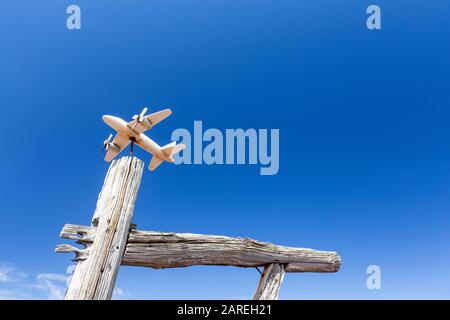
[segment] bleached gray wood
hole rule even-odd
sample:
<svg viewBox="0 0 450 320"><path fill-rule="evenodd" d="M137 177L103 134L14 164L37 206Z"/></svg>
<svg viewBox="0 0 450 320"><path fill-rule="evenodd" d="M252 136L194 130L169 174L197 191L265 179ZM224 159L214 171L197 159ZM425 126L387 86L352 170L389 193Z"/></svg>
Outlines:
<svg viewBox="0 0 450 320"><path fill-rule="evenodd" d="M78 263L65 296L66 300L103 300L111 298L117 274L126 244L138 190L140 185L144 165L142 161L134 157L124 157L112 162L109 169L102 189L98 198L96 209L91 223L95 227L95 235L90 231L85 233L81 230L77 231L81 236L90 237L90 241L80 241L86 248L76 250L76 259ZM57 252L64 252L71 251L71 247L67 245L57 246Z"/></svg>
<svg viewBox="0 0 450 320"><path fill-rule="evenodd" d="M279 291L285 274L285 269L283 264L273 263L265 266L264 271L261 276L259 284L255 294L253 298L255 300L278 300Z"/></svg>
<svg viewBox="0 0 450 320"><path fill-rule="evenodd" d="M247 238L234 238L223 236L165 232L131 230L122 261L122 265L151 267L159 269L164 268L184 267L196 265L216 265L246 267L264 266L272 263L285 264L285 272L335 272L339 270L341 262L339 255L335 252L321 251L309 249L280 246ZM92 242L95 236L95 228L83 226L66 224L61 232L61 237L74 240L88 244ZM77 253L82 258L83 254Z"/></svg>

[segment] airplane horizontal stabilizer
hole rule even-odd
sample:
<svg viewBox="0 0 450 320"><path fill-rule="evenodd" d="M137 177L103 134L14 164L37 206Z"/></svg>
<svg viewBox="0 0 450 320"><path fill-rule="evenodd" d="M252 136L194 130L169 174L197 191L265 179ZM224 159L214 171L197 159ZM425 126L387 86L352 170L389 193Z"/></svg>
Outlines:
<svg viewBox="0 0 450 320"><path fill-rule="evenodd" d="M149 170L154 171L163 161L163 160L155 156L154 155L149 165Z"/></svg>

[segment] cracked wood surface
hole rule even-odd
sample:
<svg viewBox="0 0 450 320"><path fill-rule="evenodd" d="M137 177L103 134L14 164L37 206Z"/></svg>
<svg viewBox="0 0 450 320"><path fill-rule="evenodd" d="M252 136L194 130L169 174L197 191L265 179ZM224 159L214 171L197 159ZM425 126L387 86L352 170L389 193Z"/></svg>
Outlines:
<svg viewBox="0 0 450 320"><path fill-rule="evenodd" d="M135 157L124 157L111 163L101 191L99 195L92 223L96 230L95 236L89 232L78 231L80 236L95 237L95 241L79 241L86 248L82 249L67 245L61 245L57 247L57 252L75 252L78 263L64 298L70 300L103 300L111 298L117 274L125 248L138 191L140 185L143 169L143 162Z"/></svg>
<svg viewBox="0 0 450 320"><path fill-rule="evenodd" d="M272 263L284 265L285 272L335 272L339 270L341 262L339 255L335 252L312 250L314 249L295 248L276 245L247 238L234 238L224 236L166 232L130 230L128 239L122 260L122 265L150 267L158 269L165 268L184 267L198 265L213 265L247 267L265 266ZM89 246L95 238L96 231L95 227L66 224L61 232L61 237L74 240ZM89 250L72 250L66 245L56 247L58 252L75 252L77 259L85 259L88 254Z"/></svg>
<svg viewBox="0 0 450 320"><path fill-rule="evenodd" d="M284 278L285 272L285 268L283 264L274 263L265 266L264 271L261 276L259 284L255 294L252 300L277 300L279 294L280 288Z"/></svg>

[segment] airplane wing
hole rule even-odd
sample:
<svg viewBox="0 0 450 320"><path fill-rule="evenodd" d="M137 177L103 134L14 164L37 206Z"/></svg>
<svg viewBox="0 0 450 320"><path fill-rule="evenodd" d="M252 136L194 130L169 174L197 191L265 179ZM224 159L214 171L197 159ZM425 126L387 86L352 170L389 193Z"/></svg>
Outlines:
<svg viewBox="0 0 450 320"><path fill-rule="evenodd" d="M166 109L159 111L146 116L145 116L143 121L138 123L136 119L128 123L127 126L139 134L144 132L152 128L152 127L171 115L172 112L171 109Z"/></svg>
<svg viewBox="0 0 450 320"><path fill-rule="evenodd" d="M130 142L131 142L128 137L123 136L119 134L117 134L112 142L113 146L110 146L104 159L107 162L109 162L115 158L123 149L127 147Z"/></svg>

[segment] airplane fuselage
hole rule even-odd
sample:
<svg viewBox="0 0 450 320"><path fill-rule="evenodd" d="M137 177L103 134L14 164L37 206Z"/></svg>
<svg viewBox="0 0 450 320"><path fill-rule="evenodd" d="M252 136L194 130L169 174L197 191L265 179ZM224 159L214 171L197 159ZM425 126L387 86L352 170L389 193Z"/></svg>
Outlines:
<svg viewBox="0 0 450 320"><path fill-rule="evenodd" d="M157 143L144 134L136 132L129 127L127 122L120 118L115 116L105 115L103 118L104 122L112 128L117 131L119 135L126 137L132 141L133 141L142 148L153 155L161 159L169 162L173 162L173 159L165 154Z"/></svg>

